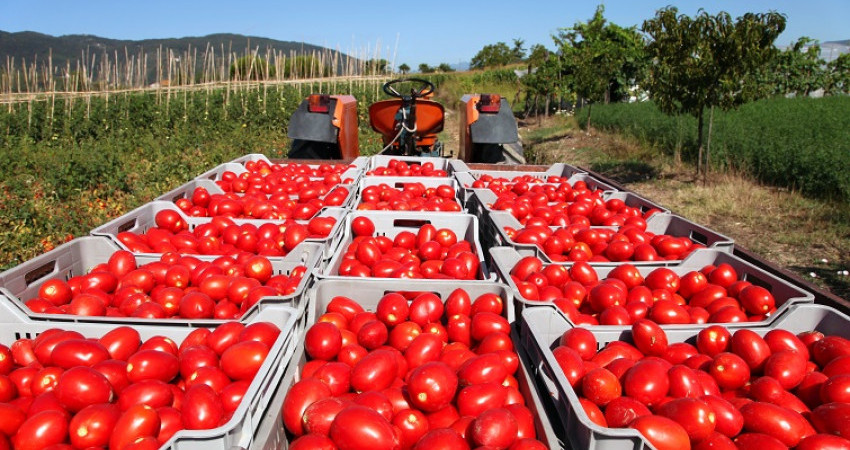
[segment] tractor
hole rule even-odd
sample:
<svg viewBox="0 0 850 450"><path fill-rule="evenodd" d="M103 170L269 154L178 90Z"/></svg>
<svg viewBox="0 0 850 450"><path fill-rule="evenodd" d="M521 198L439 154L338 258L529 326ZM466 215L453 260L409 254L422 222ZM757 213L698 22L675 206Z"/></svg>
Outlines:
<svg viewBox="0 0 850 450"><path fill-rule="evenodd" d="M437 137L444 127L445 108L432 99L435 87L430 81L416 78L401 78L386 82L382 87L383 92L391 98L373 103L369 108L370 127L381 135L383 147L379 154L400 156L455 157L454 152L446 148ZM355 97L347 95L312 94L302 101L290 120L288 135L292 141L288 158L299 159L351 159L359 156L357 104ZM521 164L525 162L517 130L517 125L507 100L496 94L468 94L461 97L459 143L456 156L466 162Z"/></svg>

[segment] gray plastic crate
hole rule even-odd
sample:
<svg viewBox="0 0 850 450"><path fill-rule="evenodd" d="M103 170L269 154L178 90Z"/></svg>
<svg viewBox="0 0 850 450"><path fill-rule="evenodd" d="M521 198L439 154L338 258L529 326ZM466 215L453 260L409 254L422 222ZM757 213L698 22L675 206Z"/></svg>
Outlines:
<svg viewBox="0 0 850 450"><path fill-rule="evenodd" d="M122 249L109 239L99 236L88 236L75 239L56 248L10 269L0 273L0 303L10 305L33 321L75 323L97 323L193 326L219 324L225 321L216 319L149 319L94 316L79 316L67 314L46 314L33 312L23 303L28 300L37 297L40 286L49 279L60 279L67 280L72 277L86 274L94 266L106 262L113 253ZM308 289L314 281L312 273L320 262L321 250L319 245L308 243L299 247L284 258L271 260L275 276L281 274L287 275L299 265L307 266L307 271L293 294L286 296L265 297L243 314L242 320L248 320L256 316L265 308L274 305L286 305L297 309L301 307ZM136 263L140 265L160 260L159 255L136 255ZM218 256L197 256L200 260L211 261Z"/></svg>
<svg viewBox="0 0 850 450"><path fill-rule="evenodd" d="M248 448L254 440L254 436L261 416L268 414L268 406L300 341L295 333L298 314L294 309L276 304L259 312L245 323L264 321L273 323L281 328L281 333L271 348L265 361L249 386L242 401L228 422L221 426L208 430L183 430L178 432L159 449L164 450L231 450L235 448ZM0 302L0 342L8 345L20 338L32 338L49 329L58 327L79 332L86 337L97 338L120 325L133 326L144 340L157 336L165 336L179 343L196 328L213 328L218 324L202 323L193 323L189 326L176 327L162 322L151 323L137 320L112 323L74 323L65 324L32 320L14 309L8 303Z"/></svg>
<svg viewBox="0 0 850 450"><path fill-rule="evenodd" d="M591 421L582 408L575 393L557 362L552 351L565 331L575 327L552 306L524 309L518 323L520 328L520 344L529 354L533 361L532 366L537 378L537 384L542 393L541 397L552 401L558 413L559 422L554 428L566 430L566 435L571 437L573 448L600 450L639 450L653 447L636 430L600 427ZM770 327L742 327L738 323L736 328L748 328L762 336L772 329L784 329L796 334L805 331L816 330L828 334L850 338L850 318L831 307L811 304L802 304L793 306L777 317ZM600 348L612 341L631 341L631 329L627 328L607 331L591 328ZM668 342L694 342L699 329L693 326L687 329L671 329L665 326Z"/></svg>
<svg viewBox="0 0 850 450"><path fill-rule="evenodd" d="M165 201L153 201L92 230L90 235L107 237L122 249L129 250L116 236L122 232L131 232L137 234L143 234L155 226L155 217L158 212L165 210L172 210L178 212L187 222L189 231L193 230L200 225L210 223L211 219L187 216L172 203ZM350 213L347 209L339 207L328 207L321 210L316 217L332 217L337 220L329 235L324 238L307 238L304 243L319 244L322 248L321 260L329 260L336 251L342 238L342 228L345 217ZM252 224L258 227L267 223L282 224L286 221L278 220L244 219L231 219L235 225ZM140 255L159 256L155 253L138 253ZM299 220L295 222L306 225L308 220ZM270 257L271 261L279 257Z"/></svg>
<svg viewBox="0 0 850 450"><path fill-rule="evenodd" d="M433 157L400 156L384 155L374 155L369 158L368 163L363 174L368 177L376 176L368 173L378 168L386 168L391 160L403 161L408 164L423 164L429 162L434 165L435 170L442 170L446 171L447 177L451 177L455 171L468 171L469 169L463 161L446 158Z"/></svg>
<svg viewBox="0 0 850 450"><path fill-rule="evenodd" d="M765 288L774 296L778 310L764 321L739 323L734 325L748 327L769 325L793 305L814 302L813 294L762 269L732 254L712 249L698 249L676 264L665 266L680 276L692 271L699 271L707 265L727 263L735 269L740 279ZM546 305L542 302L525 300L519 294L518 289L509 273L522 257L515 249L508 247L495 247L490 249L493 270L501 280L511 286L514 296L518 316L522 309L532 306ZM599 279L603 279L620 264L593 265ZM636 266L641 275L645 277L659 266ZM686 329L695 325L664 325L670 329ZM612 326L595 326L591 329L619 329L624 327ZM572 263L562 263L566 268Z"/></svg>
<svg viewBox="0 0 850 450"><path fill-rule="evenodd" d="M495 275L490 273L484 259L484 255L478 236L478 219L474 216L467 214L433 214L429 212L389 211L359 211L355 210L348 215L343 226L343 237L337 252L330 261L325 269L316 272L320 278L352 278L338 275L343 255L353 240L351 229L351 221L357 217L367 217L374 223L376 231L375 236L386 236L392 239L403 231L410 231L416 233L424 224L431 224L438 229L443 228L449 229L456 233L458 240L466 240L472 244L472 249L478 257L480 264L478 280L486 281L495 279ZM387 281L391 278L380 278Z"/></svg>
<svg viewBox="0 0 850 450"><path fill-rule="evenodd" d="M675 237L685 237L708 248L730 253L734 250L734 241L730 238L706 227L699 225L680 216L665 213L651 215L646 221L647 225L646 231L658 235L667 235ZM491 211L488 217L489 221L488 225L492 225L495 239L490 246L511 246L524 256L536 256L546 263L554 262L537 245L517 243L510 239L505 231L505 227L510 227L516 229L523 229L522 225L509 213L501 211ZM678 263L682 260L666 260L664 261L628 261L628 263L638 266L664 266ZM619 227L591 227L603 229L616 229ZM559 227L549 227L554 230Z"/></svg>
<svg viewBox="0 0 850 450"><path fill-rule="evenodd" d="M419 183L428 188L435 188L439 186L447 185L452 188L455 193L455 199L463 211L465 203L465 198L464 191L458 187L457 181L451 178L435 177L400 177L378 176L365 176L358 182L357 194L351 208L356 210L362 201L362 193L365 188L384 184L402 191L405 185L413 183ZM435 213L445 213L442 211L427 211ZM458 212L451 212L456 214Z"/></svg>

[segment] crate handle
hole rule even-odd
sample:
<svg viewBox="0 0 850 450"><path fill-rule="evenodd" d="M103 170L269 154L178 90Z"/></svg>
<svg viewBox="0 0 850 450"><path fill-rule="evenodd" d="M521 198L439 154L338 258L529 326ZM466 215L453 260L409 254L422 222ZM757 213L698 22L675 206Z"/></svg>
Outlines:
<svg viewBox="0 0 850 450"><path fill-rule="evenodd" d="M694 230L691 230L690 235L690 239L695 242L703 245L708 246L708 237L704 234Z"/></svg>
<svg viewBox="0 0 850 450"><path fill-rule="evenodd" d="M137 225L137 217L136 219L135 217L130 219L126 222L122 224L120 224L117 228L118 232L125 232L130 230L136 227Z"/></svg>
<svg viewBox="0 0 850 450"><path fill-rule="evenodd" d="M188 198L186 193L184 192L177 194L171 199L172 202L176 202L176 201L184 198Z"/></svg>
<svg viewBox="0 0 850 450"><path fill-rule="evenodd" d="M393 224L394 228L395 227L416 228L420 228L425 225L431 224L431 221L427 219L394 219Z"/></svg>
<svg viewBox="0 0 850 450"><path fill-rule="evenodd" d="M744 279L754 285L762 287L769 291L773 291L773 285L767 281L756 275L752 273L746 273Z"/></svg>
<svg viewBox="0 0 850 450"><path fill-rule="evenodd" d="M30 286L34 282L49 274L53 273L57 264L55 259L45 263L38 267L26 273L24 277L25 285Z"/></svg>

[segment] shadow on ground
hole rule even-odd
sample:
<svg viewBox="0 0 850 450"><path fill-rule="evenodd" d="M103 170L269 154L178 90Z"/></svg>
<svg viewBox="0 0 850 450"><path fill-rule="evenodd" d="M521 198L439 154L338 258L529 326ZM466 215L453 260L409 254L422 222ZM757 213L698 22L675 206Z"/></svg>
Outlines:
<svg viewBox="0 0 850 450"><path fill-rule="evenodd" d="M610 161L606 162L596 162L591 165L591 170L605 175L621 183L631 183L653 179L658 177L658 170L650 164L639 161Z"/></svg>
<svg viewBox="0 0 850 450"><path fill-rule="evenodd" d="M788 268L796 273L807 274L806 278L821 286L828 286L828 290L833 294L838 296L846 300L850 300L850 275L844 275L844 271L848 269L846 264L816 264L808 266L789 266ZM815 277L810 276L815 273Z"/></svg>

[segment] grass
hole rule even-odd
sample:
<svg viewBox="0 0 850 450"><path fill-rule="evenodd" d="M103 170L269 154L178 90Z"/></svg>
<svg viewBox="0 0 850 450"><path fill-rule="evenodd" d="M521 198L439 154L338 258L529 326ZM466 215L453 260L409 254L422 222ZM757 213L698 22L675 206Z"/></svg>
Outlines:
<svg viewBox="0 0 850 450"><path fill-rule="evenodd" d="M639 194L669 208L675 213L731 237L736 243L842 297L850 299L850 277L842 274L850 269L850 210L845 203L807 197L796 191L766 186L743 174L729 170L711 173L706 184L694 179L694 168L687 164L677 164L671 155L632 136L593 129L588 132L580 129L573 118L554 117L547 120L539 127L522 128L521 132L527 151L535 156L534 163L547 165L556 162L564 162L588 168L615 179Z"/></svg>

